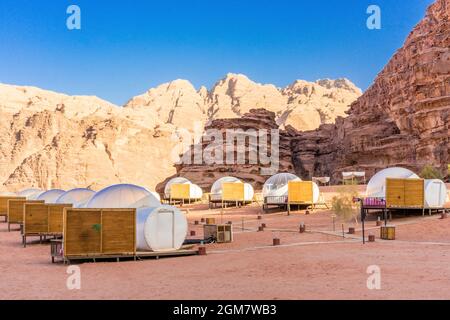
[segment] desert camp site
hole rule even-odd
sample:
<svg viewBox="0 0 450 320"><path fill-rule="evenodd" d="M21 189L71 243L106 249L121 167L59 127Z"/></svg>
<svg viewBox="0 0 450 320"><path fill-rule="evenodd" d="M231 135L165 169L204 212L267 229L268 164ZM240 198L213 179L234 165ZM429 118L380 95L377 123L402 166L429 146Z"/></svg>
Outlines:
<svg viewBox="0 0 450 320"><path fill-rule="evenodd" d="M49 245L48 261L65 263L107 260L140 260L147 257L155 257L195 255L207 255L209 251L246 250L297 243L304 244L322 241L324 236L331 243L340 242L366 242L403 240L403 225L420 224L426 219L440 219L444 221L447 216L447 185L440 179L423 179L408 169L394 167L379 171L365 186L365 173L343 173L343 186L330 186L327 177L315 178L311 181L305 181L292 173L281 173L268 178L261 191L255 191L249 183L234 177L222 177L215 182L207 193L186 178L176 177L167 182L162 194L149 191L145 187L129 184L113 185L97 192L82 187L67 191L55 189L45 191L35 188L26 189L16 193L3 193L0 198L0 213L4 218L4 226L21 246ZM268 234L264 242L255 241L261 232ZM414 238L415 234L407 234L406 239ZM245 234L245 240L238 236Z"/></svg>

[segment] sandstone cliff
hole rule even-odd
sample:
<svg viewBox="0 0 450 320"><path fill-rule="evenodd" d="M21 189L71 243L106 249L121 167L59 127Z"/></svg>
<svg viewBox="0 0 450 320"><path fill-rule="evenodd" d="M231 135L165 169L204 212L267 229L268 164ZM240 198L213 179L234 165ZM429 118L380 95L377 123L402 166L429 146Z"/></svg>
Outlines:
<svg viewBox="0 0 450 320"><path fill-rule="evenodd" d="M386 66L379 74L371 87L351 105L346 117L338 117L334 123L319 122L325 123L315 130L301 132L297 124L304 120L314 119L314 116L303 116L308 108L302 108L303 115L299 115L299 120L295 122L296 113L292 112L285 122L284 115L289 114L290 110L270 109L278 113L278 124L285 125L286 130L281 132L283 163L280 172L294 172L306 180L314 176L331 176L334 182L340 182L342 171L366 171L368 178L379 170L392 166L406 167L418 172L426 165L433 165L445 171L450 160L450 123L450 0L437 0L427 11L425 18L417 25L408 37L404 45L392 58ZM195 166L183 164L177 167L178 174L189 178L207 189L216 178L227 175L233 175L253 183L256 188L261 187L260 166ZM258 101L260 108L278 104L285 95L290 97L290 103L309 103L321 88L342 88L353 90L352 85L343 79L335 81L319 81L313 86L300 81L282 90L279 95L271 95L272 100L268 101L252 94L252 101ZM252 127L273 128L273 114L267 114L260 110L255 110L241 118L243 123L252 123L248 119L256 117L261 120ZM236 121L230 119L212 122L212 127L222 130L235 127ZM238 99L234 99L234 105L230 102L223 108L225 117L240 112ZM264 92L276 92L275 88L269 86L264 88ZM241 88L236 92L246 92L246 87ZM236 89L232 82L226 86ZM334 99L339 96L335 92Z"/></svg>
<svg viewBox="0 0 450 320"><path fill-rule="evenodd" d="M262 105L278 114L277 120L284 122L294 118L285 114L291 114L305 122L307 127L298 121L297 129L316 128L319 124L334 121L335 117L343 113L360 94L359 90L347 80L323 80L313 83L298 81L294 85L282 90L270 85L256 84L243 75L229 74L209 91L204 87L197 90L186 80L177 80L160 86L130 100L123 108L96 97L80 96L70 96L33 87L24 87L0 84L0 181L3 189L13 191L32 186L45 189L54 188L68 189L85 185L98 189L113 183L126 182L139 184L152 188L159 182L176 172L174 165L177 156L183 152L178 146L185 131L203 130L204 125L221 116L239 117L255 105ZM310 117L310 121L301 117Z"/></svg>
<svg viewBox="0 0 450 320"><path fill-rule="evenodd" d="M301 133L292 133L296 136L291 142L296 170L304 177L330 175L337 181L342 171L353 170L364 170L370 175L383 168L397 165L410 168L417 172L426 164L442 168L445 172L450 160L449 156L450 86L450 0L438 0L428 9L425 17L414 29L408 37L404 45L393 57L377 77L374 83L351 107L347 118L338 118L335 125L325 125L314 131Z"/></svg>

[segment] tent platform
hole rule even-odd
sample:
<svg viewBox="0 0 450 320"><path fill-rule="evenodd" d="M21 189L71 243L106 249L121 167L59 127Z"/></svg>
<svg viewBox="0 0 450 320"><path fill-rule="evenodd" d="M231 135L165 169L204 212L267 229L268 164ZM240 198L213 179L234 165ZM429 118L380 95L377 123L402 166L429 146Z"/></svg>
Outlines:
<svg viewBox="0 0 450 320"><path fill-rule="evenodd" d="M173 251L161 252L137 252L134 254L118 254L110 255L106 254L100 255L87 255L73 256L63 257L60 252L59 248L58 248L61 242L60 240L53 240L51 253L52 257L52 263L55 263L55 258L59 258L64 264L70 264L73 262L78 262L89 261L93 262L104 261L112 260L116 262L133 260L135 261L152 258L157 259L165 257L172 257L187 256L198 255L199 253L198 248L197 250L191 249L182 249Z"/></svg>

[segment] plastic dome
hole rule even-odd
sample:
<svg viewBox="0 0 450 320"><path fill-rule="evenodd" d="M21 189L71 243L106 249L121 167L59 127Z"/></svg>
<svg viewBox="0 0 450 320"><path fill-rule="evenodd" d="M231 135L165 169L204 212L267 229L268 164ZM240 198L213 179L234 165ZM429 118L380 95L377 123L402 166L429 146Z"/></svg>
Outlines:
<svg viewBox="0 0 450 320"><path fill-rule="evenodd" d="M425 198L425 208L443 208L447 200L447 189L446 185L443 181L436 179L432 179L428 180L425 180L424 192Z"/></svg>
<svg viewBox="0 0 450 320"><path fill-rule="evenodd" d="M176 250L180 249L185 240L188 229L188 225L186 217L180 210L175 207L166 205L163 205L156 208L140 208L137 210L136 221L136 248L140 251L163 251Z"/></svg>
<svg viewBox="0 0 450 320"><path fill-rule="evenodd" d="M211 188L211 194L221 194L222 192L222 184L225 183L241 183L243 182L239 179L234 177L223 177L214 182L214 183Z"/></svg>
<svg viewBox="0 0 450 320"><path fill-rule="evenodd" d="M79 188L75 189L73 189L66 192L59 197L56 201L56 203L65 204L72 204L75 208L79 208L84 206L95 194L95 192L89 189Z"/></svg>
<svg viewBox="0 0 450 320"><path fill-rule="evenodd" d="M53 190L49 190L42 193L35 199L38 200L44 200L46 204L47 203L54 204L61 195L65 193L65 191L60 189L51 189Z"/></svg>
<svg viewBox="0 0 450 320"><path fill-rule="evenodd" d="M398 167L391 168L385 169L379 172L371 178L367 186L366 193L366 197L372 197L385 198L386 194L386 178L411 179L418 179L419 177L413 172L407 169Z"/></svg>
<svg viewBox="0 0 450 320"><path fill-rule="evenodd" d="M110 186L96 193L89 201L86 206L88 208L130 208L153 207L157 207L161 205L160 201L146 189L142 187L130 184L119 184Z"/></svg>
<svg viewBox="0 0 450 320"><path fill-rule="evenodd" d="M173 178L166 183L164 191L165 197L168 198L170 197L170 189L171 185L176 184L191 184L191 181L185 178L181 177L177 177Z"/></svg>
<svg viewBox="0 0 450 320"><path fill-rule="evenodd" d="M221 200L222 190L222 184L225 183L243 183L240 179L233 177L223 177L214 182L214 183L211 188L211 199L214 200ZM244 200L246 201L250 201L252 200L254 195L254 191L253 187L249 184L248 183L244 183Z"/></svg>
<svg viewBox="0 0 450 320"><path fill-rule="evenodd" d="M315 204L319 203L320 197L320 189L317 183L313 182L313 201Z"/></svg>
<svg viewBox="0 0 450 320"><path fill-rule="evenodd" d="M265 183L263 187L263 197L271 196L275 197L288 196L288 181L302 181L299 177L293 174L289 173L281 173L273 176L268 179Z"/></svg>
<svg viewBox="0 0 450 320"><path fill-rule="evenodd" d="M28 199L29 200L36 200L38 196L44 192L43 190L35 188L29 188L31 189L27 189L20 191L17 195L20 197L24 197Z"/></svg>
<svg viewBox="0 0 450 320"><path fill-rule="evenodd" d="M199 186L195 184L191 184L190 191L190 198L193 199L201 199L203 195L203 191Z"/></svg>
<svg viewBox="0 0 450 320"><path fill-rule="evenodd" d="M160 193L158 193L154 191L150 191L151 194L157 198L159 202L161 202L161 198L159 194Z"/></svg>

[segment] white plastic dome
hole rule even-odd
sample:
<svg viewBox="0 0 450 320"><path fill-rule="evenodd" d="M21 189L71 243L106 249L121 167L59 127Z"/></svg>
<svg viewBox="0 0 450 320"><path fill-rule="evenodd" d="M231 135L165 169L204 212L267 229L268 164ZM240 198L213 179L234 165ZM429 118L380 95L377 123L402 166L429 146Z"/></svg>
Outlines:
<svg viewBox="0 0 450 320"><path fill-rule="evenodd" d="M191 184L190 187L190 199L201 199L203 195L203 191L199 186L195 184Z"/></svg>
<svg viewBox="0 0 450 320"><path fill-rule="evenodd" d="M159 193L158 193L154 191L150 191L150 193L158 199L158 201L161 201L161 197L160 197Z"/></svg>
<svg viewBox="0 0 450 320"><path fill-rule="evenodd" d="M140 208L137 210L136 227L136 247L138 251L167 251L180 249L185 240L188 229L188 224L185 215L178 209L172 206L163 205L156 208Z"/></svg>
<svg viewBox="0 0 450 320"><path fill-rule="evenodd" d="M31 189L26 189L19 192L18 195L20 197L24 197L28 199L29 200L36 200L38 196L44 192L43 190L35 188L29 188Z"/></svg>
<svg viewBox="0 0 450 320"><path fill-rule="evenodd" d="M222 184L225 183L243 183L240 179L233 177L223 177L214 182L214 183L211 188L211 199L214 200L220 200L222 199L221 194L222 196ZM253 187L249 184L248 183L244 183L244 200L246 201L250 201L252 200L254 195L254 191Z"/></svg>
<svg viewBox="0 0 450 320"><path fill-rule="evenodd" d="M108 187L96 193L89 201L86 206L88 208L130 208L153 207L157 207L161 205L159 200L146 189L137 185L127 184L116 184Z"/></svg>
<svg viewBox="0 0 450 320"><path fill-rule="evenodd" d="M317 183L313 182L313 201L315 204L319 203L320 197L320 189Z"/></svg>
<svg viewBox="0 0 450 320"><path fill-rule="evenodd" d="M221 194L222 192L222 184L225 183L241 183L243 182L239 179L234 177L223 177L215 181L211 188L211 194Z"/></svg>
<svg viewBox="0 0 450 320"><path fill-rule="evenodd" d="M170 189L173 184L191 184L191 181L185 178L181 177L176 177L174 178L173 178L166 183L164 191L165 197L168 198L170 197Z"/></svg>
<svg viewBox="0 0 450 320"><path fill-rule="evenodd" d="M49 190L42 193L35 199L38 200L43 200L46 202L44 203L54 204L61 195L65 193L65 191L60 189L51 189L53 190Z"/></svg>
<svg viewBox="0 0 450 320"><path fill-rule="evenodd" d="M431 179L429 180L425 180L424 192L425 198L425 208L443 208L447 200L447 189L446 185L443 181L436 179Z"/></svg>
<svg viewBox="0 0 450 320"><path fill-rule="evenodd" d="M418 179L419 177L413 172L407 169L398 167L391 168L385 169L379 172L371 178L367 186L366 193L366 197L372 197L385 198L386 194L386 178L411 179Z"/></svg>
<svg viewBox="0 0 450 320"><path fill-rule="evenodd" d="M74 208L79 208L84 207L89 200L95 195L95 192L89 189L81 188L76 188L78 189L73 189L66 192L59 197L56 201L56 203L63 204L72 204Z"/></svg>
<svg viewBox="0 0 450 320"><path fill-rule="evenodd" d="M293 174L289 173L281 173L273 176L268 179L265 183L263 187L263 197L269 197L267 196L275 197L288 196L288 181L302 181L299 177Z"/></svg>

